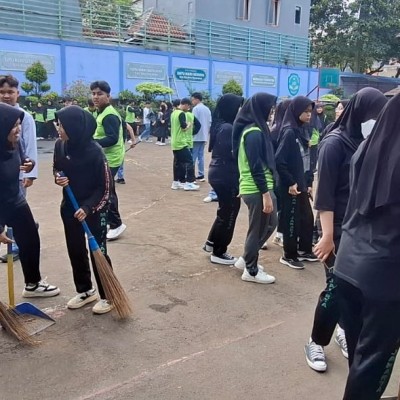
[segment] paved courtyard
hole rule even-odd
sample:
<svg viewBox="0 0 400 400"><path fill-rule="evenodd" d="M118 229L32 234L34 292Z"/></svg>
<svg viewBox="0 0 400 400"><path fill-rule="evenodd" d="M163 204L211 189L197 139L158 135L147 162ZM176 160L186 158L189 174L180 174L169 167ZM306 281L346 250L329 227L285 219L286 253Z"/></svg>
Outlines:
<svg viewBox="0 0 400 400"><path fill-rule="evenodd" d="M201 248L215 215L216 203L204 204L202 200L208 193L208 183L202 183L199 193L170 190L172 156L169 146L162 147L144 143L126 154L126 185L117 185L121 214L128 227L121 239L109 244L109 252L117 274L127 291L134 307L134 318L124 323L116 321L112 315L93 316L90 306L72 311L66 309L66 302L75 294L59 211L61 191L52 178L52 142L40 141L40 177L29 191L29 202L40 227L42 246L42 274L61 288L60 296L49 299L38 299L33 302L54 316L57 323L38 335L42 345L34 348L22 347L0 331L0 400L50 399L65 400L177 400L296 399L341 400L347 369L346 361L334 343L326 348L328 371L324 374L315 373L305 363L303 347L310 334L314 308L318 295L324 284L324 273L320 264L308 264L303 271L292 270L279 264L280 248L271 244L269 250L262 252L260 262L278 281L273 285L260 285L241 281L240 272L236 269L212 264ZM241 254L247 226L246 210L243 203L230 252L237 257ZM6 264L0 264L0 299L6 301ZM19 263L15 267L17 302L21 300L23 281ZM396 392L400 374L397 366L388 391L391 395Z"/></svg>

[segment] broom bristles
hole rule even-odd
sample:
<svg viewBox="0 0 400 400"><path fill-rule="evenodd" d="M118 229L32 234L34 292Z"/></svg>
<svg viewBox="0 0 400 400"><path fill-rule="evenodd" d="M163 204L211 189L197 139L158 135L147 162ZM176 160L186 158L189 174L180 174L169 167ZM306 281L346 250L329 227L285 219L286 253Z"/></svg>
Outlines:
<svg viewBox="0 0 400 400"><path fill-rule="evenodd" d="M0 301L0 323L6 331L17 339L25 344L30 345L35 345L39 343L32 338L24 325L21 321L18 313Z"/></svg>
<svg viewBox="0 0 400 400"><path fill-rule="evenodd" d="M114 307L117 314L120 319L124 319L130 317L133 313L129 299L125 291L119 281L110 265L100 249L97 249L93 254L98 272L106 297Z"/></svg>

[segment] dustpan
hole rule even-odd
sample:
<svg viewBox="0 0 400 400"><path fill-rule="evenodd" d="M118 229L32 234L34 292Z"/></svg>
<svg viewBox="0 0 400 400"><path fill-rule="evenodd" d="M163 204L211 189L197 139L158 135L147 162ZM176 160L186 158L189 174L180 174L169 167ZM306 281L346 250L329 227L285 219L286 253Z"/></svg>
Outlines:
<svg viewBox="0 0 400 400"><path fill-rule="evenodd" d="M29 302L23 302L15 305L14 277L12 245L10 242L7 246L8 283L9 305L12 308L19 314L23 323L31 336L42 331L55 323L55 320L36 306ZM11 240L13 237L13 232L12 228L7 228L7 235Z"/></svg>

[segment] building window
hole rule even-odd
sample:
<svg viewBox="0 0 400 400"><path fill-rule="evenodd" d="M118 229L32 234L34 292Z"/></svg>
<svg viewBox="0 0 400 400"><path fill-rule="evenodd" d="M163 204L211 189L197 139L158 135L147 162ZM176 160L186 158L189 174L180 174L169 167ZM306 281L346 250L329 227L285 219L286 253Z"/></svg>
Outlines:
<svg viewBox="0 0 400 400"><path fill-rule="evenodd" d="M188 12L190 15L193 11L193 3L192 1L188 3Z"/></svg>
<svg viewBox="0 0 400 400"><path fill-rule="evenodd" d="M300 6L296 6L295 11L295 24L300 24L301 22L301 14L302 8Z"/></svg>
<svg viewBox="0 0 400 400"><path fill-rule="evenodd" d="M267 24L269 25L278 26L279 24L280 10L280 6L281 0L271 0L268 4L267 17Z"/></svg>
<svg viewBox="0 0 400 400"><path fill-rule="evenodd" d="M250 20L251 8L251 1L253 0L238 0L238 6L237 15L237 19L246 20L246 21Z"/></svg>

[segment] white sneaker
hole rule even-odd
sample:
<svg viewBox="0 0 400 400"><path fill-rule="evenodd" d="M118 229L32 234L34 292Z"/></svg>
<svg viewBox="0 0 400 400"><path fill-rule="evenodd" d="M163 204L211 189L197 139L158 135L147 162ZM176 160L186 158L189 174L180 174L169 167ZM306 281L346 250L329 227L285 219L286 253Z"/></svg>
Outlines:
<svg viewBox="0 0 400 400"><path fill-rule="evenodd" d="M234 266L238 269L243 271L245 269L246 265L244 258L241 255L235 263ZM259 270L264 271L264 270L263 266L262 266L258 264L258 266L257 264Z"/></svg>
<svg viewBox="0 0 400 400"><path fill-rule="evenodd" d="M279 247L283 247L283 238L279 237L280 236L275 236L273 240L272 239L272 243L281 246Z"/></svg>
<svg viewBox="0 0 400 400"><path fill-rule="evenodd" d="M96 314L104 314L110 312L113 308L113 307L109 302L108 300L102 299L96 303L92 309L93 313Z"/></svg>
<svg viewBox="0 0 400 400"><path fill-rule="evenodd" d="M160 145L162 143L158 141L155 142L156 145Z"/></svg>
<svg viewBox="0 0 400 400"><path fill-rule="evenodd" d="M153 142L152 139L149 138L144 141L147 143L152 143Z"/></svg>
<svg viewBox="0 0 400 400"><path fill-rule="evenodd" d="M271 284L275 282L275 277L271 275L269 275L265 272L259 269L257 275L254 277L250 275L247 269L248 268L245 268L242 275L241 280L245 281L264 284Z"/></svg>
<svg viewBox="0 0 400 400"><path fill-rule="evenodd" d="M160 141L159 146L166 146L166 143L165 142L161 142Z"/></svg>
<svg viewBox="0 0 400 400"><path fill-rule="evenodd" d="M56 296L60 293L60 289L57 287L53 285L48 284L45 279L35 284L26 284L26 285L21 296L25 298L42 297L51 297Z"/></svg>
<svg viewBox="0 0 400 400"><path fill-rule="evenodd" d="M186 182L186 184L184 186L184 190L187 191L195 191L199 190L200 187L199 186L192 182Z"/></svg>
<svg viewBox="0 0 400 400"><path fill-rule="evenodd" d="M87 304L92 302L98 300L98 296L96 290L97 289L92 289L88 291L83 293L80 293L68 301L67 306L67 308L72 309L77 309L82 307Z"/></svg>
<svg viewBox="0 0 400 400"><path fill-rule="evenodd" d="M171 187L172 190L175 190L184 189L185 184L182 183L178 181L173 181Z"/></svg>
<svg viewBox="0 0 400 400"><path fill-rule="evenodd" d="M203 200L203 202L208 203L212 202L213 201L211 197L209 196L205 197Z"/></svg>
<svg viewBox="0 0 400 400"><path fill-rule="evenodd" d="M348 359L348 350L347 343L345 335L344 330L340 328L338 328L335 337L335 343L339 346L343 356L347 359Z"/></svg>
<svg viewBox="0 0 400 400"><path fill-rule="evenodd" d="M132 140L128 140L127 143L131 145L132 144L133 144Z"/></svg>
<svg viewBox="0 0 400 400"><path fill-rule="evenodd" d="M126 225L122 223L120 226L114 229L110 229L107 234L107 239L110 240L115 240L125 231L126 227Z"/></svg>

